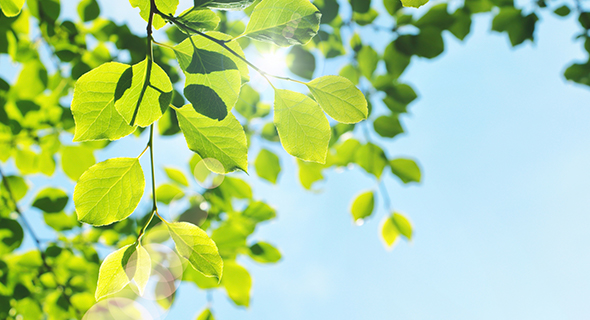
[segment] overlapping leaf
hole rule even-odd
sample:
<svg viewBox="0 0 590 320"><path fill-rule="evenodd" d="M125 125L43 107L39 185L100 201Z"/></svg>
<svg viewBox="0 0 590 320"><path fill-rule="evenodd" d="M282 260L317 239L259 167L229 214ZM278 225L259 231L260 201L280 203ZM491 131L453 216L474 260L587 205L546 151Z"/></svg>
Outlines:
<svg viewBox="0 0 590 320"><path fill-rule="evenodd" d="M176 249L181 256L188 260L192 267L208 277L214 277L220 280L223 272L223 262L215 244L203 230L192 224L185 222L166 223L170 233L176 245Z"/></svg>
<svg viewBox="0 0 590 320"><path fill-rule="evenodd" d="M155 0L155 5L162 13L172 15L175 13L179 3L179 0ZM140 9L140 15L146 22L149 21L150 9L150 0L129 0L132 7ZM154 28L159 29L164 26L166 22L163 18L156 14L153 18L153 24Z"/></svg>
<svg viewBox="0 0 590 320"><path fill-rule="evenodd" d="M124 119L127 124L145 127L150 125L162 116L170 104L172 97L172 85L167 75L161 67L147 58L141 62L125 70L117 84L115 102L115 108ZM149 71L149 81L145 81Z"/></svg>
<svg viewBox="0 0 590 320"><path fill-rule="evenodd" d="M116 293L120 291L133 279L134 279L142 296L145 289L146 285L151 273L151 260L147 251L140 245L131 244L123 247L107 256L100 267L97 288L96 287L95 298L97 301L108 295Z"/></svg>
<svg viewBox="0 0 590 320"><path fill-rule="evenodd" d="M273 0L263 0L254 8L244 34L249 37L257 40L271 42L284 47L299 44L305 44L315 36L319 29L321 14L317 8L307 0L295 0L291 1Z"/></svg>
<svg viewBox="0 0 590 320"><path fill-rule="evenodd" d="M133 132L136 128L127 124L123 118L117 111L115 107L115 93L118 82L125 71L130 67L122 63L111 62L102 65L96 68L80 77L76 83L71 109L76 124L75 129L74 141L105 140L116 140L126 136Z"/></svg>
<svg viewBox="0 0 590 320"><path fill-rule="evenodd" d="M246 8L252 4L256 0L194 0L195 7L206 7L223 10L241 10Z"/></svg>
<svg viewBox="0 0 590 320"><path fill-rule="evenodd" d="M7 17L11 17L15 16L19 14L24 4L25 0L0 0L0 7L2 11Z"/></svg>
<svg viewBox="0 0 590 320"><path fill-rule="evenodd" d="M184 94L197 112L214 119L222 120L235 105L239 95L242 79L248 81L248 69L244 62L214 42L199 36L195 36L185 40L174 48L177 59L186 76ZM225 44L238 54L243 56L243 52L237 43L232 41ZM217 32L211 32L207 34L221 40L230 40L230 36Z"/></svg>
<svg viewBox="0 0 590 320"><path fill-rule="evenodd" d="M215 29L218 25L220 21L219 17L216 13L209 9L205 9L203 8L199 9L191 8L181 14L178 18L178 20L187 26L193 29L201 31L211 31Z"/></svg>

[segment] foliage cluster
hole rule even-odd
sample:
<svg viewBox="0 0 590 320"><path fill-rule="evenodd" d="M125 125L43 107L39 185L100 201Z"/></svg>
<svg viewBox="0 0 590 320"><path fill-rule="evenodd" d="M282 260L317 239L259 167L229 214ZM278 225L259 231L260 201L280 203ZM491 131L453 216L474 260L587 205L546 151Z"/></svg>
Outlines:
<svg viewBox="0 0 590 320"><path fill-rule="evenodd" d="M280 251L268 242L252 240L257 226L277 216L270 205L256 199L248 182L231 174L216 188L197 188L196 183L203 184L234 171L248 172L248 151L255 145L262 146L252 164L258 177L276 184L281 171L280 158L269 145L279 144L296 159L302 186L311 190L327 169L357 166L375 179L375 189L363 191L350 203L354 222L373 217L377 195L391 214L383 218L380 233L388 247L400 238L412 239L412 227L407 218L391 207L382 179L394 176L403 183L421 182L421 170L414 159L392 157L381 145L405 132L400 119L418 96L412 87L399 79L414 58L435 58L445 51L445 31L462 41L470 33L473 14L493 13L492 31L506 33L513 47L533 38L540 11L549 10L564 18L574 11L584 31L580 35L590 52L590 15L582 6L539 0L526 9L516 8L512 0L466 0L458 5L434 4L425 11L404 8L399 0L351 0L347 2L332 0L194 0L194 6L177 15L178 0L129 0L147 24L146 35L134 35L129 28L102 17L97 0L82 0L78 5L78 20L60 19L60 0L29 0L0 0L0 51L22 67L14 84L0 79L0 159L15 169L9 175L0 170L0 319L59 319L80 318L99 301L105 301L114 295L132 299L150 289L162 309L171 308L175 290L163 296L161 285L173 285L160 270L172 258L154 249L160 243L172 244L187 266L179 276L205 290L223 289L236 305L249 307L252 281L248 271L235 260L240 256L248 256L257 263L275 263L281 259ZM195 152L185 169L163 167L169 181L156 183L154 134L165 136L183 135L189 149ZM287 64L294 78L274 76L251 64L243 52L250 47L263 52L278 47L290 47ZM95 153L119 139L147 140L145 150L133 158L114 158L96 163ZM66 177L77 184L73 191L49 184L31 196L27 177ZM348 59L338 75L315 77L317 57ZM274 90L274 102L271 108L249 82L252 69L264 76ZM56 233L49 242L37 238L28 211L42 213L44 223ZM569 66L565 78L590 86L590 62ZM171 222L161 218L157 208L182 200L190 205ZM358 34L369 31L393 39L381 53ZM274 87L277 80L298 84L307 94ZM36 244L35 250L18 250L27 232ZM140 204L147 187L153 198L147 213ZM149 152L151 168L142 168L138 160ZM151 30L165 28L166 39L155 39ZM388 27L375 24L378 15L388 15ZM104 245L112 252L101 261L98 251ZM403 5L419 7L425 2L409 0ZM197 319L213 319L207 308ZM155 288L148 286L150 278L158 278ZM241 10L242 16L227 13ZM148 185L143 170L149 171Z"/></svg>

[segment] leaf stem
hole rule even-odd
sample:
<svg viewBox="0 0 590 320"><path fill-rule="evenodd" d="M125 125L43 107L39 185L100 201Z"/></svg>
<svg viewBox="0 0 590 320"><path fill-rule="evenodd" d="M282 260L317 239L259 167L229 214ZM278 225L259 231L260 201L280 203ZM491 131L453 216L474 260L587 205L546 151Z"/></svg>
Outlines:
<svg viewBox="0 0 590 320"><path fill-rule="evenodd" d="M150 12L148 22L146 29L147 33L147 62L145 79L135 108L134 113L130 122L131 127L135 125L136 118L142 101L149 84L150 84L151 73L153 61L153 48L152 46L153 38L152 34L153 30L153 20L154 14L158 11L154 0L150 0Z"/></svg>
<svg viewBox="0 0 590 320"><path fill-rule="evenodd" d="M174 50L172 46L162 43L161 43L157 41L152 38L152 42L157 45L168 48L169 49Z"/></svg>

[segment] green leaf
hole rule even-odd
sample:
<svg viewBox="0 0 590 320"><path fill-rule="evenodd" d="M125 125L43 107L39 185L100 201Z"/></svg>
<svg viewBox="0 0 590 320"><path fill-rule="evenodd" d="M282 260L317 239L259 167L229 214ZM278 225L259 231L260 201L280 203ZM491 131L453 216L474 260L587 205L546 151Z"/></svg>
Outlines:
<svg viewBox="0 0 590 320"><path fill-rule="evenodd" d="M115 94L118 82L125 71L131 67L120 63L112 62L104 64L81 76L76 83L71 108L72 113L76 124L75 129L74 141L105 140L103 139L116 140L131 134L135 129L135 127L129 126L115 108Z"/></svg>
<svg viewBox="0 0 590 320"><path fill-rule="evenodd" d="M322 15L321 18L321 24L328 24L335 20L338 15L340 6L336 0L316 0L312 2L319 9Z"/></svg>
<svg viewBox="0 0 590 320"><path fill-rule="evenodd" d="M368 79L372 79L374 73L377 67L380 58L378 54L372 47L368 46L363 46L359 53L357 58L358 60L359 68L363 76Z"/></svg>
<svg viewBox="0 0 590 320"><path fill-rule="evenodd" d="M197 112L214 119L223 120L235 105L239 95L241 84L241 79L248 81L248 69L244 62L217 44L201 36L193 36L174 47L175 54L186 76L184 94ZM231 40L230 36L216 32L210 32L206 35L222 40ZM234 51L242 56L244 55L236 41L225 43Z"/></svg>
<svg viewBox="0 0 590 320"><path fill-rule="evenodd" d="M164 170L169 179L181 185L188 187L189 185L188 179L186 177L183 172L178 169L173 168L169 167L165 167Z"/></svg>
<svg viewBox="0 0 590 320"><path fill-rule="evenodd" d="M398 213L394 213L389 217L382 223L381 232L382 237L385 242L386 246L391 247L399 236L400 234L406 238L407 240L411 240L413 234L411 223L402 215Z"/></svg>
<svg viewBox="0 0 590 320"><path fill-rule="evenodd" d="M411 57L405 54L398 51L395 46L395 42L391 42L386 48L384 52L383 59L385 63L388 74L394 78L398 78L404 71L410 63Z"/></svg>
<svg viewBox="0 0 590 320"><path fill-rule="evenodd" d="M18 97L23 100L33 100L47 88L48 79L47 72L42 63L35 59L25 63L19 75L16 84L10 89L15 91Z"/></svg>
<svg viewBox="0 0 590 320"><path fill-rule="evenodd" d="M364 26L369 25L378 17L379 13L378 11L372 8L367 12L365 13L360 13L354 12L353 14L353 18L354 22L360 26Z"/></svg>
<svg viewBox="0 0 590 320"><path fill-rule="evenodd" d="M402 0L402 5L405 7L411 7L418 8L424 5L424 4L428 3L429 0Z"/></svg>
<svg viewBox="0 0 590 320"><path fill-rule="evenodd" d="M355 157L355 162L361 166L366 172L372 174L378 179L380 178L384 168L387 164L387 159L382 149L376 145L372 143L368 143L358 148Z"/></svg>
<svg viewBox="0 0 590 320"><path fill-rule="evenodd" d="M275 126L272 122L267 122L263 127L260 134L262 138L271 142L278 142L280 141L277 130Z"/></svg>
<svg viewBox="0 0 590 320"><path fill-rule="evenodd" d="M400 178L404 183L417 182L419 183L421 180L421 173L419 167L414 160L408 159L404 159L400 158L396 159L390 161L389 163L393 174Z"/></svg>
<svg viewBox="0 0 590 320"><path fill-rule="evenodd" d="M325 168L322 164L298 160L299 176L300 181L303 187L311 191L312 186L314 182L319 181L323 179L322 170Z"/></svg>
<svg viewBox="0 0 590 320"><path fill-rule="evenodd" d="M206 309L202 311L196 319L197 320L215 320L215 319L210 309Z"/></svg>
<svg viewBox="0 0 590 320"><path fill-rule="evenodd" d="M7 181L2 180L2 184L0 186L0 195L9 198L8 191L5 184L8 184L10 192L15 201L21 200L27 193L28 187L25 181L22 177L18 176L6 176L3 178Z"/></svg>
<svg viewBox="0 0 590 320"><path fill-rule="evenodd" d="M554 10L554 13L561 17L566 17L571 11L571 9L566 5L562 5L562 6Z"/></svg>
<svg viewBox="0 0 590 320"><path fill-rule="evenodd" d="M40 191L37 195L32 205L33 206L45 212L50 213L56 213L62 211L65 207L67 203L69 198L66 192L60 189L49 187Z"/></svg>
<svg viewBox="0 0 590 320"><path fill-rule="evenodd" d="M262 117L267 116L270 110L270 107L267 108L265 104L260 103L260 97L259 93L250 86L246 84L241 87L239 98L235 106L236 111L249 120L258 117Z"/></svg>
<svg viewBox="0 0 590 320"><path fill-rule="evenodd" d="M314 55L307 50L300 46L293 46L289 52L286 58L286 63L290 71L296 75L306 79L311 80L316 67L316 63Z"/></svg>
<svg viewBox="0 0 590 320"><path fill-rule="evenodd" d="M4 256L6 254L11 252L20 246L23 240L24 235L23 230L19 223L15 220L4 218L0 218L0 255Z"/></svg>
<svg viewBox="0 0 590 320"><path fill-rule="evenodd" d="M222 276L223 262L215 244L203 230L192 224L184 222L167 223L169 231L176 245L176 249L181 256L188 260L191 265L198 271L208 277L214 277L220 280Z"/></svg>
<svg viewBox="0 0 590 320"><path fill-rule="evenodd" d="M132 275L141 296L143 295L151 274L151 259L147 250L140 245L142 244L138 244L136 254L128 262L127 267Z"/></svg>
<svg viewBox="0 0 590 320"><path fill-rule="evenodd" d="M99 163L93 166L83 174L75 187L73 198L79 220L97 226L106 225L126 218L131 215L139 203L143 194L145 185L145 180L138 158L114 158Z"/></svg>
<svg viewBox="0 0 590 320"><path fill-rule="evenodd" d="M393 138L399 134L405 132L397 116L395 115L390 115L388 116L381 116L375 120L373 124L375 130L380 136L389 138Z"/></svg>
<svg viewBox="0 0 590 320"><path fill-rule="evenodd" d="M363 219L370 216L373 212L374 208L374 194L371 190L360 194L355 199L352 204L351 208L351 212L354 220L356 221L360 219Z"/></svg>
<svg viewBox="0 0 590 320"><path fill-rule="evenodd" d="M254 260L260 263L275 263L279 261L282 257L280 251L270 244L263 242L258 242L249 247L248 255Z"/></svg>
<svg viewBox="0 0 590 320"><path fill-rule="evenodd" d="M353 138L349 138L336 147L336 153L337 161L338 165L342 166L346 166L351 163L355 161L355 156L357 151L361 145L359 141Z"/></svg>
<svg viewBox="0 0 590 320"><path fill-rule="evenodd" d="M244 34L249 37L257 40L271 42L283 47L300 44L305 44L315 36L319 29L321 14L317 8L307 0L294 0L290 1L274 0L263 0L254 8Z"/></svg>
<svg viewBox="0 0 590 320"><path fill-rule="evenodd" d="M183 272L183 281L190 281L196 284L198 288L203 289L208 289L217 288L220 286L217 279L204 276L203 274L193 268L185 268Z"/></svg>
<svg viewBox="0 0 590 320"><path fill-rule="evenodd" d="M219 17L216 13L211 10L207 9L195 9L194 7L187 10L181 14L178 18L179 21L190 28L195 29L202 32L207 31L211 31L216 29L220 21Z"/></svg>
<svg viewBox="0 0 590 320"><path fill-rule="evenodd" d="M433 6L421 17L413 24L417 27L421 29L428 26L433 26L439 29L444 30L449 28L454 22L453 16L448 13L448 8L447 3L441 3Z"/></svg>
<svg viewBox="0 0 590 320"><path fill-rule="evenodd" d="M248 307L250 300L250 293L252 285L252 280L250 275L246 269L234 261L229 261L225 263L223 284L229 297L236 305Z"/></svg>
<svg viewBox="0 0 590 320"><path fill-rule="evenodd" d="M572 81L589 86L590 86L590 63L586 63L582 64L573 64L566 69L564 73L564 77L568 80Z"/></svg>
<svg viewBox="0 0 590 320"><path fill-rule="evenodd" d="M0 0L0 7L2 11L7 17L11 17L15 16L19 14L24 4L25 0Z"/></svg>
<svg viewBox="0 0 590 320"><path fill-rule="evenodd" d="M134 278L142 295L151 272L151 260L146 250L139 243L136 248L133 244L125 246L118 250L108 255L103 262L100 267L97 286L95 294L95 298L97 301L108 295L114 294L120 291Z"/></svg>
<svg viewBox="0 0 590 320"><path fill-rule="evenodd" d="M259 177L264 179L274 184L276 184L278 176L281 170L279 159L277 155L270 151L266 149L262 149L259 153L254 163L256 171Z"/></svg>
<svg viewBox="0 0 590 320"><path fill-rule="evenodd" d="M350 0L350 3L353 11L356 12L361 13L365 13L369 11L371 7L371 0Z"/></svg>
<svg viewBox="0 0 590 320"><path fill-rule="evenodd" d="M45 222L48 226L57 231L61 231L70 230L79 225L76 215L73 213L68 215L62 211L62 212L53 213L49 213L45 212L43 216Z"/></svg>
<svg viewBox="0 0 590 320"><path fill-rule="evenodd" d="M62 169L67 176L74 181L77 181L84 172L96 162L92 149L86 147L80 146L66 146L61 151L61 161Z"/></svg>
<svg viewBox="0 0 590 320"><path fill-rule="evenodd" d="M21 174L26 175L37 173L39 170L39 159L38 155L34 152L29 150L25 150L17 149L15 153L15 158L14 156L16 166L19 170Z"/></svg>
<svg viewBox="0 0 590 320"><path fill-rule="evenodd" d="M160 66L153 62L151 67L147 64L151 61L145 60L125 70L117 84L115 98L115 108L128 124L146 127L161 118L164 113L170 104L172 97L172 85L167 74ZM147 72L150 72L149 83L146 83Z"/></svg>
<svg viewBox="0 0 590 320"><path fill-rule="evenodd" d="M242 216L254 221L257 223L273 219L276 217L276 213L274 209L273 209L267 204L263 202L259 201L255 201L250 203L248 207L242 212Z"/></svg>
<svg viewBox="0 0 590 320"><path fill-rule="evenodd" d="M222 121L213 120L196 112L191 105L186 105L176 111L181 129L186 139L189 149L198 154L202 159L213 158L219 161L223 165L223 169L212 165L207 161L204 162L210 170L217 173L224 174L238 169L247 172L247 152L248 150L244 131L237 119L231 113Z"/></svg>
<svg viewBox="0 0 590 320"><path fill-rule="evenodd" d="M331 132L329 122L315 101L303 94L287 90L275 89L274 120L275 125L278 131L281 142L285 150L290 154L302 160L321 163L325 163Z"/></svg>
<svg viewBox="0 0 590 320"><path fill-rule="evenodd" d="M315 79L307 84L310 91L323 110L333 119L342 123L356 123L367 118L368 113L367 102L363 94L354 84L344 77L336 76L325 76Z"/></svg>
<svg viewBox="0 0 590 320"><path fill-rule="evenodd" d="M100 14L100 8L96 0L82 0L79 4L77 10L78 8L78 13L82 21L85 22L91 21L97 18Z"/></svg>
<svg viewBox="0 0 590 320"><path fill-rule="evenodd" d="M227 197L234 197L240 199L252 199L252 190L249 184L242 180L241 179L227 176L219 187L222 193Z"/></svg>
<svg viewBox="0 0 590 320"><path fill-rule="evenodd" d="M464 40L469 33L471 29L472 20L470 12L463 10L458 9L453 13L454 23L450 26L448 30L460 40Z"/></svg>
<svg viewBox="0 0 590 320"><path fill-rule="evenodd" d="M426 26L421 29L420 33L415 38L415 54L418 56L428 58L430 59L436 57L444 52L444 42L442 36L442 30L437 27L433 26Z"/></svg>
<svg viewBox="0 0 590 320"><path fill-rule="evenodd" d="M165 14L174 15L180 0L155 0L155 4L159 11ZM147 23L149 19L150 9L150 0L129 0L132 7L140 9L140 15ZM153 24L154 28L159 29L164 26L166 22L163 18L156 14L155 14L153 18Z"/></svg>
<svg viewBox="0 0 590 320"><path fill-rule="evenodd" d="M515 46L523 42L528 39L533 40L533 36L535 27L538 17L533 13L523 17L522 10L511 7L502 7L498 13L494 18L492 22L492 30L499 32L507 32L512 46Z"/></svg>
<svg viewBox="0 0 590 320"><path fill-rule="evenodd" d="M157 201L161 202L168 205L175 199L183 198L184 194L183 190L178 187L178 186L174 184L164 183L159 186L156 190L156 197Z"/></svg>
<svg viewBox="0 0 590 320"><path fill-rule="evenodd" d="M353 84L358 85L360 76L359 71L351 64L347 64L340 70L339 75L345 78L346 78L353 83Z"/></svg>
<svg viewBox="0 0 590 320"><path fill-rule="evenodd" d="M246 8L256 1L254 0L194 0L194 7L200 7L204 6L212 8L223 10L242 10Z"/></svg>

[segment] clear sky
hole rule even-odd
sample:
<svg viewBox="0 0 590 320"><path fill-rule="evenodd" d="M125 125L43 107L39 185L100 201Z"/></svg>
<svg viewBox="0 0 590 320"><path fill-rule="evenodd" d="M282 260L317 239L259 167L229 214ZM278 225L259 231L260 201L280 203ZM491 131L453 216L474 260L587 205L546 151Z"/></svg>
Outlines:
<svg viewBox="0 0 590 320"><path fill-rule="evenodd" d="M243 258L254 279L252 303L249 309L235 308L222 291L214 293L212 307L217 319L384 319L590 319L590 313L590 231L590 125L590 96L587 88L565 82L562 71L573 61L586 59L580 43L572 40L581 29L573 18L559 19L547 14L541 15L535 34L536 41L511 49L506 34L490 33L491 16L485 14L475 19L471 33L463 44L445 33L446 52L435 60L415 59L402 79L414 86L420 96L403 120L407 133L385 144L388 156L408 156L417 158L423 169L423 183L418 186L403 187L388 172L386 182L394 207L408 216L416 229L412 243L401 242L391 251L385 250L378 235L379 222L386 214L382 199L378 199L378 212L362 226L355 226L349 213L350 200L360 191L375 187L374 181L358 168L341 172L328 171L320 193L307 192L297 183L295 161L284 152L280 152L283 169L277 187L248 176L256 196L265 199L277 209L279 219L258 229L253 238L273 243L281 249L284 258L278 265L256 265ZM206 305L206 294L188 283L179 289L176 306L166 319L193 319L198 310ZM190 155L182 138L158 139L155 146L161 150L158 161L183 166ZM143 21L135 18L127 2L101 1L104 14L107 5L118 9L108 13L121 21L131 21L137 33L144 29ZM145 145L129 139L111 147L99 158L134 155ZM379 37L366 37L362 40L381 48L388 44ZM329 63L316 76L335 72Z"/></svg>

